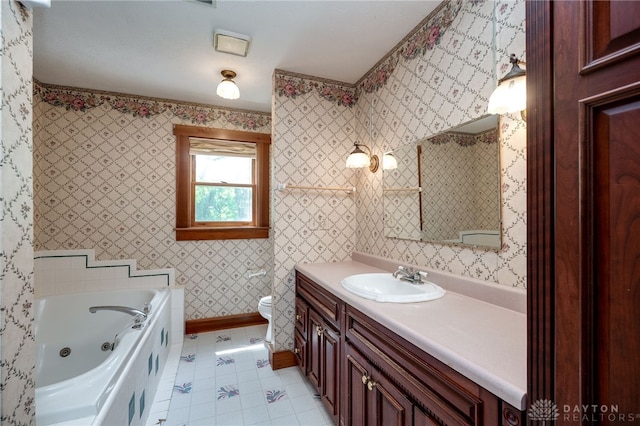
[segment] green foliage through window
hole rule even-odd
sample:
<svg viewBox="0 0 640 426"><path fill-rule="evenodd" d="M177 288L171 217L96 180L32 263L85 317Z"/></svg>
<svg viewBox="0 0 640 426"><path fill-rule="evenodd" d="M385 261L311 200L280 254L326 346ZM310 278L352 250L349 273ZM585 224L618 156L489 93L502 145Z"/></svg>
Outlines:
<svg viewBox="0 0 640 426"><path fill-rule="evenodd" d="M253 196L251 188L243 187L196 185L195 190L195 222L251 222L253 217L252 206L252 202Z"/></svg>

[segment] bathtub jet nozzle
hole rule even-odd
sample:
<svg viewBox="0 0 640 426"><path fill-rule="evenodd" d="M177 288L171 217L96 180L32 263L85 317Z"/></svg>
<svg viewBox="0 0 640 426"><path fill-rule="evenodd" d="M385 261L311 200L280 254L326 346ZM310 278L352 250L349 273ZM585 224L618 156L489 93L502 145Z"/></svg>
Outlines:
<svg viewBox="0 0 640 426"><path fill-rule="evenodd" d="M115 311L125 313L135 317L136 324L144 322L147 318L147 313L144 312L138 309L124 306L112 306L106 305L108 306L94 306L89 308L89 312L94 313L98 311L103 310Z"/></svg>

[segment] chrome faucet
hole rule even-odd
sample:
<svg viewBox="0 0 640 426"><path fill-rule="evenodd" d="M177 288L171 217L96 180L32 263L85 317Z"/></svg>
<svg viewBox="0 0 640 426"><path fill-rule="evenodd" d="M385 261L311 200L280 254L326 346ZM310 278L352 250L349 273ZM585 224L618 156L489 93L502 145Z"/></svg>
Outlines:
<svg viewBox="0 0 640 426"><path fill-rule="evenodd" d="M398 278L401 280L409 282L413 284L423 284L422 277L427 275L427 273L422 271L414 270L413 268L401 266L398 266L398 270L392 274L394 278Z"/></svg>
<svg viewBox="0 0 640 426"><path fill-rule="evenodd" d="M94 313L98 311L103 310L115 311L125 313L135 317L135 323L139 324L143 322L147 319L147 312L142 311L138 309L124 306L113 306L107 305L105 306L94 306L89 308L89 312Z"/></svg>

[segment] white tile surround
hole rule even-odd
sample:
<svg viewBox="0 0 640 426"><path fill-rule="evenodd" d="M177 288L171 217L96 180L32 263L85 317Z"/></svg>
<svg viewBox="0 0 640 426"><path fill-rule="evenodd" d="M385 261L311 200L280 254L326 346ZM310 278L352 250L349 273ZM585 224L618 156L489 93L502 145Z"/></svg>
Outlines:
<svg viewBox="0 0 640 426"><path fill-rule="evenodd" d="M149 270L138 270L135 260L130 259L114 260L95 260L95 251L90 249L81 250L53 250L34 252L35 298L79 292L140 288L152 288L169 287L171 291L171 334L177 341L181 341L184 335L184 287L175 286L174 280L175 274L173 268Z"/></svg>

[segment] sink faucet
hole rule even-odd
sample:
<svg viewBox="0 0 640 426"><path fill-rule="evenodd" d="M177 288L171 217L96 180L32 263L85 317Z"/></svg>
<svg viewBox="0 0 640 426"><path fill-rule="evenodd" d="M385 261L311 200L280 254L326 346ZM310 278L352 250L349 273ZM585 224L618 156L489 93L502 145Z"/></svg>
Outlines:
<svg viewBox="0 0 640 426"><path fill-rule="evenodd" d="M102 310L107 310L120 312L128 314L135 317L135 323L138 324L144 322L147 318L147 313L138 309L133 308L124 306L113 306L107 305L105 306L94 306L89 308L89 311L92 313Z"/></svg>
<svg viewBox="0 0 640 426"><path fill-rule="evenodd" d="M394 278L398 278L401 280L409 282L413 284L423 284L422 277L428 274L425 272L419 271L412 268L402 266L398 266L398 270L392 274Z"/></svg>

